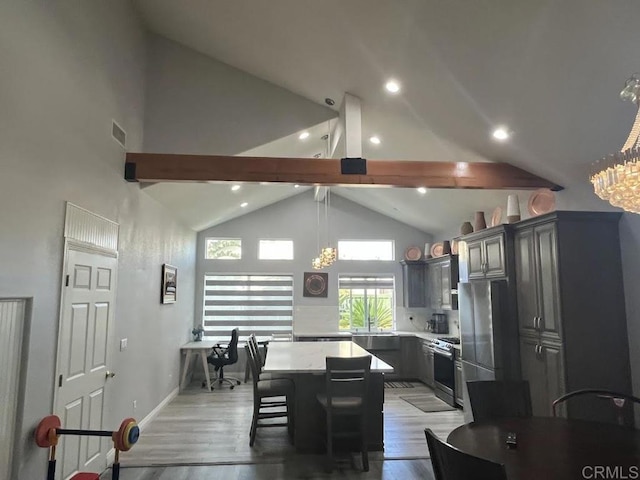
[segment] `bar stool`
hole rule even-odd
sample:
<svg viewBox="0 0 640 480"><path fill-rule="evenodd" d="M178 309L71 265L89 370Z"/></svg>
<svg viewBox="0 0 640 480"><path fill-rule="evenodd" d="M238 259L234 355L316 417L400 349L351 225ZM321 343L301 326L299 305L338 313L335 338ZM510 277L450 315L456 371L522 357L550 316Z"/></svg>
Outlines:
<svg viewBox="0 0 640 480"><path fill-rule="evenodd" d="M326 436L328 467L329 471L333 471L334 459L333 449L334 445L334 438L341 438L354 437L359 439L363 468L364 472L369 470L366 419L367 399L366 395L368 387L372 355L361 357L346 358L334 357L326 357L326 392L317 395L318 400L326 412ZM348 422L336 422L336 417L353 417L358 427L354 430L333 427L338 425L343 426Z"/></svg>
<svg viewBox="0 0 640 480"><path fill-rule="evenodd" d="M250 431L250 447L254 445L257 429L267 427L286 426L291 441L293 441L294 429L294 414L293 410L295 389L293 381L284 378L274 379L260 379L260 370L257 350L253 348L251 342L247 342L245 349L252 372L253 382L253 413ZM273 423L261 422L261 420L286 417L286 422Z"/></svg>

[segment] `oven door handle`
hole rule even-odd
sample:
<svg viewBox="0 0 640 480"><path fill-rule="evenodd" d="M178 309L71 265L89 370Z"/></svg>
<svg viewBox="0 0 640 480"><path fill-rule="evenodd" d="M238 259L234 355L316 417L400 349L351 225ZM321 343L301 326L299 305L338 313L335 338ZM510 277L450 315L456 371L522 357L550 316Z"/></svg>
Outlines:
<svg viewBox="0 0 640 480"><path fill-rule="evenodd" d="M453 353L443 350L442 350L438 348L434 348L434 353L440 355L449 359L452 359L453 357Z"/></svg>

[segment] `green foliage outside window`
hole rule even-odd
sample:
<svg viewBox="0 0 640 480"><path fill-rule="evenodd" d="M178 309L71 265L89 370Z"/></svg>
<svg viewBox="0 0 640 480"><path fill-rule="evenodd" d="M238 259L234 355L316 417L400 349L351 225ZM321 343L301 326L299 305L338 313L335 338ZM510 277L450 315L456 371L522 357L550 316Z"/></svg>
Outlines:
<svg viewBox="0 0 640 480"><path fill-rule="evenodd" d="M376 295L376 290L367 290L368 294L365 301L365 295L364 290L339 289L339 310L340 314L339 327L340 330L350 330L361 329L368 330L367 319L367 315L371 320L371 329L389 330L392 328L393 320L393 298L392 293L384 290L378 290Z"/></svg>
<svg viewBox="0 0 640 480"><path fill-rule="evenodd" d="M207 239L206 244L206 259L241 259L241 239Z"/></svg>

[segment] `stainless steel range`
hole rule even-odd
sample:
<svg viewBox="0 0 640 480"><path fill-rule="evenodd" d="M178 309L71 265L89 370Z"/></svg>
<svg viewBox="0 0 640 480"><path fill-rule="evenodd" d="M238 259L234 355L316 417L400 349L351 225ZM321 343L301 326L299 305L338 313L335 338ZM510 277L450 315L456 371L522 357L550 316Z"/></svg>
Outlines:
<svg viewBox="0 0 640 480"><path fill-rule="evenodd" d="M444 401L451 406L455 406L455 345L460 343L460 339L456 337L439 337L431 341L431 345L434 350L434 372L435 392L436 396Z"/></svg>

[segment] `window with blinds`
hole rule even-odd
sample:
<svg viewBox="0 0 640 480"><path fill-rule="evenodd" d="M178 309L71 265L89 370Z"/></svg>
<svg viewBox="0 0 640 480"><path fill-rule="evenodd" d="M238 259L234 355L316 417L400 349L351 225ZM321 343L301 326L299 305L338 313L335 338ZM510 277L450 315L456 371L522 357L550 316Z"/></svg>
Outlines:
<svg viewBox="0 0 640 480"><path fill-rule="evenodd" d="M366 331L389 330L393 329L394 321L394 279L393 275L367 276L363 275L353 276L341 276L339 278L339 309L340 315L339 326L340 330L362 330Z"/></svg>
<svg viewBox="0 0 640 480"><path fill-rule="evenodd" d="M204 338L228 336L233 328L239 328L239 336L244 337L252 333L261 336L271 335L275 333L291 333L293 314L293 275L264 275L230 274L221 275L205 274L204 281L204 303L203 316Z"/></svg>

